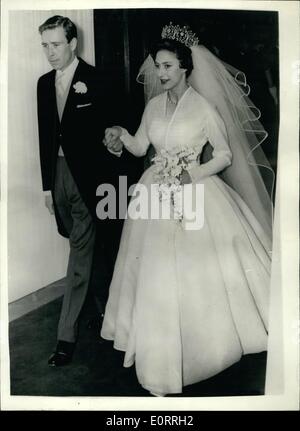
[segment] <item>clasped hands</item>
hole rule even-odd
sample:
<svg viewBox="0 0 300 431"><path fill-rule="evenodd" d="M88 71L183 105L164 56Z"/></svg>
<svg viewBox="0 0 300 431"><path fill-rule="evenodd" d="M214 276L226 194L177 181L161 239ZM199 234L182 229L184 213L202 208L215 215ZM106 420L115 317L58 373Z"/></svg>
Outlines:
<svg viewBox="0 0 300 431"><path fill-rule="evenodd" d="M105 131L105 136L103 140L103 144L106 146L109 151L117 153L121 151L123 147L123 143L120 138L122 131L121 127L117 126L112 126L114 127L107 128Z"/></svg>
<svg viewBox="0 0 300 431"><path fill-rule="evenodd" d="M117 153L121 151L124 145L120 138L120 137L122 133L122 128L118 126L112 126L114 127L107 128L105 131L105 136L103 140L103 144L107 147L108 150L112 152ZM188 184L192 182L191 178L188 172L189 171L184 170L180 176L180 180L181 184Z"/></svg>

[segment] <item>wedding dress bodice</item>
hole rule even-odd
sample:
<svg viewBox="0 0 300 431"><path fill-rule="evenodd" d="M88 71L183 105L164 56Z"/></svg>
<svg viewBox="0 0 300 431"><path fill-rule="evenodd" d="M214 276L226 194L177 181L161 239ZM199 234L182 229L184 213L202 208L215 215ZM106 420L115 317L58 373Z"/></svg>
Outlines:
<svg viewBox="0 0 300 431"><path fill-rule="evenodd" d="M212 160L200 166L193 167L190 173L195 182L204 175L212 175L217 173L231 163L231 153L227 141L227 134L223 121L214 108L199 94L191 87L189 87L178 102L175 111L171 117L167 116L167 92L161 94L150 100L145 109L141 123L135 135L131 136L124 128L121 138L126 148L132 153L137 156L141 156L145 155L151 142L157 153L162 149L181 148L189 146L199 148L199 155L207 141L213 146Z"/></svg>

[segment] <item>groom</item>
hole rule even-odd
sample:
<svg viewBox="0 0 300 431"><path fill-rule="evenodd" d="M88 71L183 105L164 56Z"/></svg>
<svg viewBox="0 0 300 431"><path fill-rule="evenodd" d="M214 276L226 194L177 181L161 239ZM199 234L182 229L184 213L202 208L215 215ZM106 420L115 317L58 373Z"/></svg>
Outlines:
<svg viewBox="0 0 300 431"><path fill-rule="evenodd" d="M86 297L91 276L94 251L99 256L105 257L103 224L96 220L96 189L99 184L113 182L113 172L112 165L116 157L106 151L101 144L102 137L109 118L110 99L98 72L95 68L76 56L77 38L77 28L69 18L54 15L39 27L44 52L53 70L39 78L37 91L40 158L43 188L45 196L45 203L51 214L55 214L59 233L65 237L69 238L70 250L65 289L62 308L58 326L57 345L55 351L50 357L48 362L50 366L62 366L71 362L77 336L79 315ZM108 288L109 278L109 269L102 259L94 264L102 270L101 275L104 290Z"/></svg>

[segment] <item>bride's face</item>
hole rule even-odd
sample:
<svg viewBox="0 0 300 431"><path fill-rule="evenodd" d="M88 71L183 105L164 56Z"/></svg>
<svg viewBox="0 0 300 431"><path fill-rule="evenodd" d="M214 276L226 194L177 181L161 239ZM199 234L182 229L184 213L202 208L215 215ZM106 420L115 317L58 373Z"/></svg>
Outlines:
<svg viewBox="0 0 300 431"><path fill-rule="evenodd" d="M166 50L162 50L157 53L155 60L155 65L158 76L164 89L165 90L169 90L173 89L178 86L180 82L185 79L185 75L186 69L180 68L180 63L175 53Z"/></svg>

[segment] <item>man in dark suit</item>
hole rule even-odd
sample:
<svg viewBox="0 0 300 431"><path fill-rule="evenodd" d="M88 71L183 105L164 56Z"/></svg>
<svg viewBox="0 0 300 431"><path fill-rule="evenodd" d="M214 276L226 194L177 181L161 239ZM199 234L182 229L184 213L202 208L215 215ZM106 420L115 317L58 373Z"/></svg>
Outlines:
<svg viewBox="0 0 300 431"><path fill-rule="evenodd" d="M108 152L101 143L110 113L109 109L111 101L96 69L76 56L77 36L76 26L67 17L55 16L50 18L39 27L44 51L53 70L40 77L37 90L40 157L43 188L45 195L45 203L51 213L55 215L59 233L70 240L70 252L63 303L58 328L58 340L55 352L50 357L48 363L52 366L65 365L71 361L76 341L78 329L78 318L86 297L91 274L95 245L98 244L98 250L104 246L99 244L99 239L105 230L97 227L96 208L96 189L99 184L113 182L113 170L111 166L111 159L116 157ZM103 261L98 263L104 267ZM106 275L107 283L110 275Z"/></svg>

